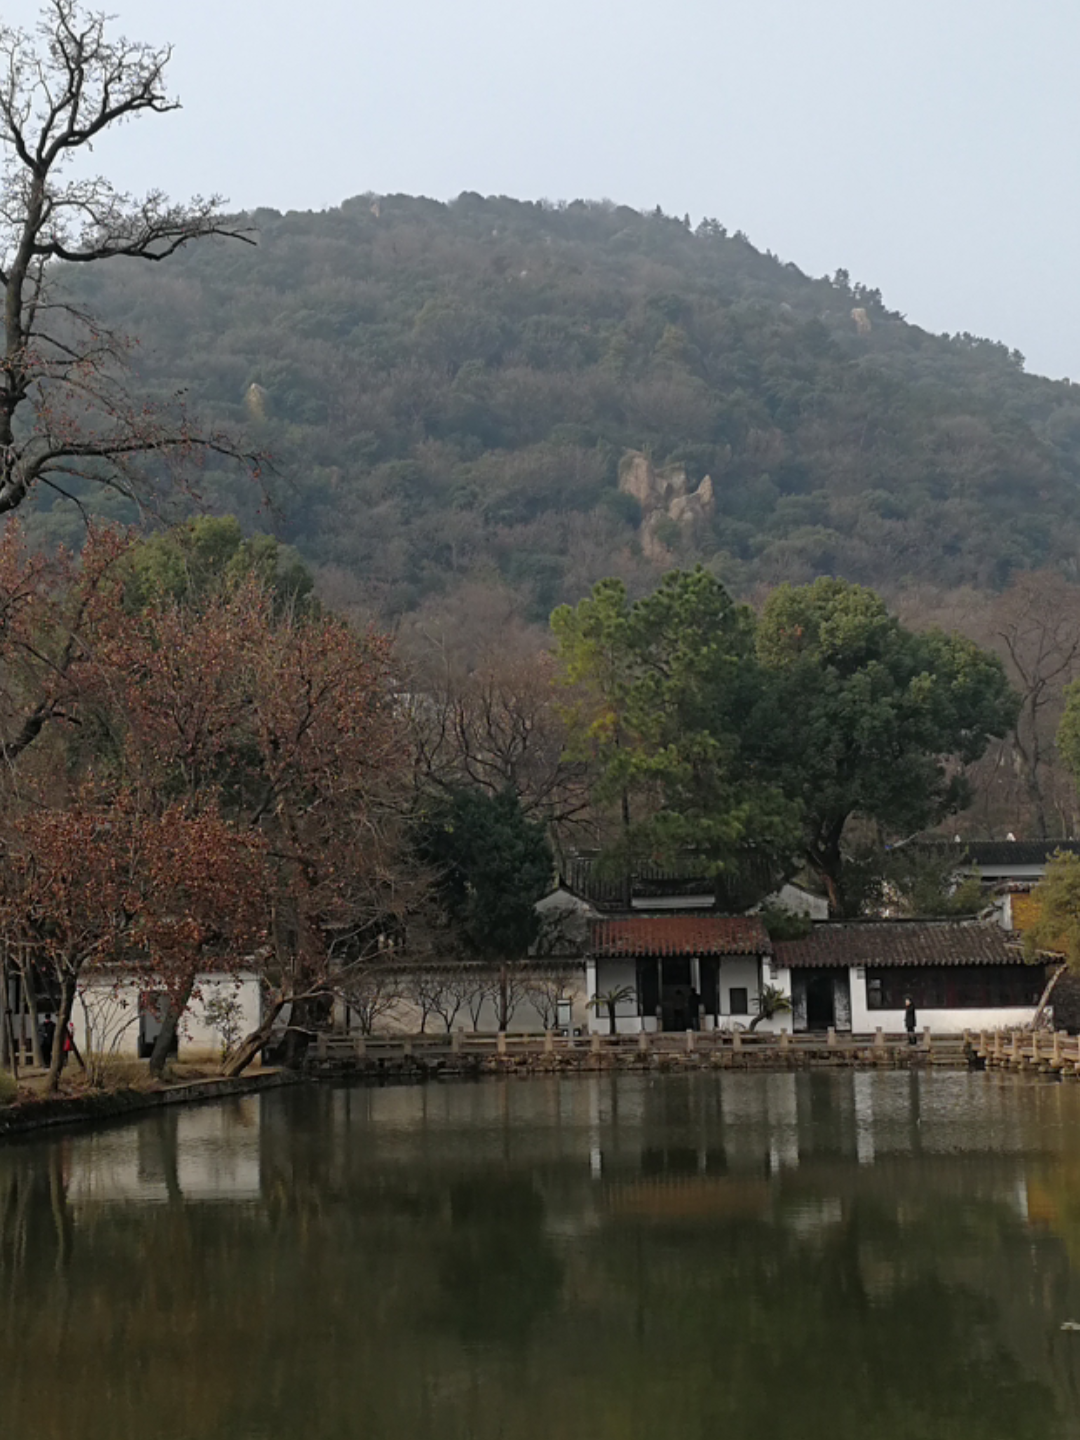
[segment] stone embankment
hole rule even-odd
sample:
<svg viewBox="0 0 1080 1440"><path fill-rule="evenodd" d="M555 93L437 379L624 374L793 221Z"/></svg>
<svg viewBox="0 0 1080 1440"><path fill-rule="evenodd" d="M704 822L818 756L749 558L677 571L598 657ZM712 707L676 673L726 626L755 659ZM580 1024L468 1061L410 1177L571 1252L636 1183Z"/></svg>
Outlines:
<svg viewBox="0 0 1080 1440"><path fill-rule="evenodd" d="M721 1031L585 1037L471 1034L366 1037L355 1039L331 1035L321 1035L308 1055L307 1071L319 1077L414 1078L449 1078L492 1074L571 1073L608 1070L655 1071L716 1070L796 1070L826 1068L967 1068L973 1059L965 1036L935 1037L925 1031L912 1046L905 1035L848 1035L831 1030L823 1034L799 1035Z"/></svg>
<svg viewBox="0 0 1080 1440"><path fill-rule="evenodd" d="M1080 1078L1080 1038L1063 1032L1033 1031L984 1031L969 1037L969 1048L974 1060L981 1068L1056 1075L1062 1078Z"/></svg>
<svg viewBox="0 0 1080 1440"><path fill-rule="evenodd" d="M89 1091L82 1094L28 1099L0 1109L0 1140L56 1127L103 1123L174 1105L214 1101L297 1083L302 1077L283 1071L261 1071L233 1079L215 1078L193 1081L151 1089L128 1088L111 1091Z"/></svg>

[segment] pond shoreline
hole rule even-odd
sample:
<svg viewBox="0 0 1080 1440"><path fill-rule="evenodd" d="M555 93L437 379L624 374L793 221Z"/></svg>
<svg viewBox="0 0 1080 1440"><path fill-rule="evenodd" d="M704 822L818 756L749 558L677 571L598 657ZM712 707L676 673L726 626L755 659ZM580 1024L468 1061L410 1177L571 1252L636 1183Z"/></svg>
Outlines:
<svg viewBox="0 0 1080 1440"><path fill-rule="evenodd" d="M305 1083L350 1083L370 1086L423 1084L499 1077L570 1076L614 1071L653 1075L698 1072L789 1072L813 1070L980 1070L991 1068L977 1043L952 1038L936 1041L932 1048L902 1044L877 1045L865 1042L841 1048L829 1043L794 1048L647 1051L586 1043L554 1051L529 1046L518 1053L471 1053L431 1046L429 1054L413 1040L398 1041L381 1054L357 1053L352 1046L322 1054L312 1049L302 1071L260 1071L234 1078L217 1077L183 1082L156 1089L130 1088L24 1101L0 1112L0 1144L48 1129L105 1124L168 1106L205 1103Z"/></svg>
<svg viewBox="0 0 1080 1440"><path fill-rule="evenodd" d="M301 1083L308 1077L289 1071L275 1070L239 1076L234 1079L223 1077L189 1081L156 1089L129 1088L23 1101L0 1111L0 1142L60 1127L79 1127L110 1122L169 1106L206 1103Z"/></svg>

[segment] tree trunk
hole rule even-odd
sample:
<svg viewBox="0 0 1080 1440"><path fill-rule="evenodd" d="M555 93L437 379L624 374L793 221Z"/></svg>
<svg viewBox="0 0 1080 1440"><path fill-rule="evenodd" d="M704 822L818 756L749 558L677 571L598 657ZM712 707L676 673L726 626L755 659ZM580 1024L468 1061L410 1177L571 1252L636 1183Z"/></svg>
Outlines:
<svg viewBox="0 0 1080 1440"><path fill-rule="evenodd" d="M45 1068L47 1060L42 1053L37 999L33 984L32 973L20 967L20 977L31 1029L32 1060L35 1068Z"/></svg>
<svg viewBox="0 0 1080 1440"><path fill-rule="evenodd" d="M609 1033L612 1037L616 1035L616 1005L610 1002L608 1006L609 1020Z"/></svg>
<svg viewBox="0 0 1080 1440"><path fill-rule="evenodd" d="M1021 739L1018 728L1014 728L1012 739L1014 752L1020 763L1024 785L1032 812L1036 837L1042 840L1047 839L1049 830L1045 803L1039 776L1041 757L1039 752L1037 727L1038 715L1033 706L1030 718L1033 740L1030 754Z"/></svg>
<svg viewBox="0 0 1080 1440"><path fill-rule="evenodd" d="M160 1080L162 1076L176 1037L179 1023L190 1001L195 981L193 976L186 984L178 1000L170 1000L159 1032L155 1040L149 1061L149 1070L151 1075Z"/></svg>
<svg viewBox="0 0 1080 1440"><path fill-rule="evenodd" d="M822 866L819 873L825 887L828 903L830 919L844 918L844 898L837 865L836 870L826 868Z"/></svg>
<svg viewBox="0 0 1080 1440"><path fill-rule="evenodd" d="M500 1033L504 1033L507 1028L509 1003L507 966L504 962L499 968L498 991L498 1005L497 1028Z"/></svg>
<svg viewBox="0 0 1080 1440"><path fill-rule="evenodd" d="M303 998L294 1002L285 1038L283 1064L290 1069L301 1069L313 1035L320 1029L325 1028L325 1023L332 1006L332 997L325 995L317 995Z"/></svg>
<svg viewBox="0 0 1080 1440"><path fill-rule="evenodd" d="M10 1069L17 1083L19 1076L19 1061L18 1046L15 1040L12 1013L9 1006L5 1003L2 1016L3 1024L2 1042L0 1042L0 1052L3 1056L4 1068Z"/></svg>
<svg viewBox="0 0 1080 1440"><path fill-rule="evenodd" d="M0 1004L0 1070L10 1069L9 1046L10 1012L9 1007L9 977L6 947L0 961L0 986L2 986L2 1004Z"/></svg>
<svg viewBox="0 0 1080 1440"><path fill-rule="evenodd" d="M633 871L630 836L631 832L631 816L628 790L624 786L621 797L621 813L624 847L624 857L623 904L625 909L629 911L632 907L633 885Z"/></svg>
<svg viewBox="0 0 1080 1440"><path fill-rule="evenodd" d="M275 1024L287 1001L287 996L274 1001L268 1013L258 1028L250 1033L233 1053L228 1056L223 1067L225 1077L234 1078L240 1075L254 1060L259 1053L269 1042L272 1037Z"/></svg>
<svg viewBox="0 0 1080 1440"><path fill-rule="evenodd" d="M64 1042L67 1036L67 1028L71 1021L76 993L76 976L66 972L62 978L60 1003L53 1040L53 1047L46 1084L46 1093L55 1094L59 1087L60 1076L65 1060Z"/></svg>
<svg viewBox="0 0 1080 1440"><path fill-rule="evenodd" d="M825 888L829 906L829 915L831 919L845 918L845 902L842 877L843 861L840 843L846 821L846 817L838 825L834 824L812 844L807 846L806 856L813 870L817 872Z"/></svg>
<svg viewBox="0 0 1080 1440"><path fill-rule="evenodd" d="M1069 967L1067 963L1061 963L1048 980L1037 1007L1036 1012L1030 1024L1030 1029L1034 1030L1038 1028L1059 980L1067 971Z"/></svg>

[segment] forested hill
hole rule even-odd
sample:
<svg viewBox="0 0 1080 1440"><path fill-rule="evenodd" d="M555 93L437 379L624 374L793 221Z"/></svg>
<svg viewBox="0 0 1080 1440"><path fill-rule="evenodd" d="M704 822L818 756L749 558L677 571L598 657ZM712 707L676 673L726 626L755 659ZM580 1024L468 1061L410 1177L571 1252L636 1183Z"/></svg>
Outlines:
<svg viewBox="0 0 1080 1440"><path fill-rule="evenodd" d="M652 575L663 564L704 559L737 589L831 572L889 588L924 580L998 588L1014 568L1075 564L1080 536L1080 388L1025 375L1021 357L1000 343L928 335L846 276L814 280L710 220L699 225L604 204L545 205L466 194L450 205L400 196L358 197L327 213L253 214L259 244L204 243L158 267L116 261L76 276L82 298L141 342L137 360L153 390L186 389L197 410L240 427L275 459L278 533L329 574L356 576L358 595L396 614L473 576L501 576L520 591L522 609L537 617L611 570ZM212 504L267 529L252 489L232 475L209 473L202 490ZM36 525L58 533L61 518L38 516Z"/></svg>

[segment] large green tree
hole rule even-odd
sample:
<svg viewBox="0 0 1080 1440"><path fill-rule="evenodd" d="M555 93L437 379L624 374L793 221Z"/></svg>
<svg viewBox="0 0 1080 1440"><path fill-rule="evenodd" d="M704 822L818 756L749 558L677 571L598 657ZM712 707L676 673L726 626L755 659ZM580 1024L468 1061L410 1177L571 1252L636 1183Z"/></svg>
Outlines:
<svg viewBox="0 0 1080 1440"><path fill-rule="evenodd" d="M575 607L561 607L551 616L564 678L574 689L574 745L595 766L597 800L618 806L621 834L610 850L628 875L637 856L695 850L717 875L739 868L751 847L760 857L793 851L796 813L744 740L759 724L758 714L765 698L762 670L755 657L753 612L735 604L716 578L701 568L669 573L654 593L631 604L620 580L603 580Z"/></svg>
<svg viewBox="0 0 1080 1440"><path fill-rule="evenodd" d="M550 886L554 869L553 855L543 826L527 817L517 793L509 788L494 794L477 787L455 789L435 800L418 822L417 847L421 859L433 869L435 897L460 949L471 958L499 968L499 984L496 999L499 1029L506 1029L510 1007L509 967L525 958L539 931L539 918L534 906Z"/></svg>
<svg viewBox="0 0 1080 1440"><path fill-rule="evenodd" d="M962 768L981 757L991 737L1004 735L1015 719L1018 698L1009 686L1001 661L965 638L935 630L919 633L904 628L873 591L837 578L823 577L804 587L781 586L769 596L757 629L757 653L771 684L771 703L762 709L753 744L763 761L769 756L783 790L802 807L804 858L825 885L833 913L845 914L843 839L850 821L858 817L873 823L885 838L908 834L937 822L969 803L969 786Z"/></svg>

